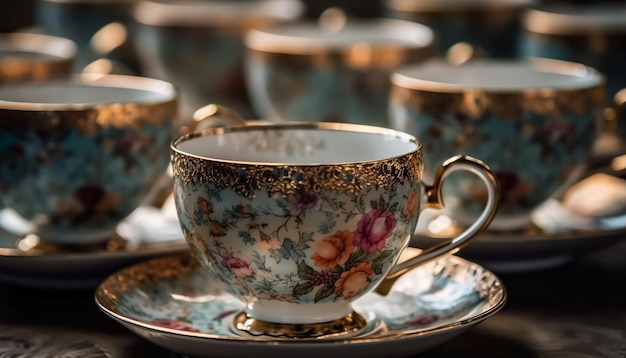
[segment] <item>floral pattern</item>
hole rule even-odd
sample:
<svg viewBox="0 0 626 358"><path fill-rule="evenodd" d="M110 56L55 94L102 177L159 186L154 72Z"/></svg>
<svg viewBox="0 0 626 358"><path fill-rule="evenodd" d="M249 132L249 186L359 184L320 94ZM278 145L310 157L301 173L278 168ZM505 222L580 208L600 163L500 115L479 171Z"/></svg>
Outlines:
<svg viewBox="0 0 626 358"><path fill-rule="evenodd" d="M177 266L182 262L173 256L152 260L161 263L153 266L143 263L136 265L137 270L127 269L111 276L96 294L99 305L129 320L182 332L204 334L213 334L217 337L230 338L235 336L230 326L234 315L242 309L243 303L222 291L222 286L194 261L195 265L189 269L177 271ZM504 303L503 289L496 276L481 267L455 257L447 257L419 267L401 278L388 296L382 297L374 293L367 294L354 303L354 308L367 317L369 326L367 336L407 334L445 326L489 311ZM363 277L368 275L368 263L362 263L345 272L346 280L354 274L358 277L361 269L365 270ZM133 277L149 278L149 282L124 287L117 282L133 282ZM358 290L358 285L342 285L351 291ZM180 273L170 276L169 269ZM382 327L376 328L378 320L382 321ZM114 297L113 302L104 296Z"/></svg>
<svg viewBox="0 0 626 358"><path fill-rule="evenodd" d="M26 220L36 219L47 224L38 228L42 234L47 230L58 232L94 231L114 228L117 224L137 208L152 186L164 174L168 164L168 147L172 137L172 124L174 120L174 112L161 123L144 123L138 118L135 125L118 128L106 127L94 133L83 133L80 128L57 130L25 130L18 124L13 127L4 127L0 134L0 187L3 204L14 209Z"/></svg>
<svg viewBox="0 0 626 358"><path fill-rule="evenodd" d="M324 302L356 298L370 291L375 283L390 269L397 254L406 246L417 221L417 191L420 183L406 182L387 189L366 188L357 196L322 190L318 193L306 192L274 197L261 190L249 199L227 188L220 188L210 184L201 185L183 182L175 177L175 195L183 232L190 246L208 267L226 283L228 292L247 301L262 299L275 299L296 303Z"/></svg>
<svg viewBox="0 0 626 358"><path fill-rule="evenodd" d="M473 92L443 93L420 91L394 86L390 110L393 128L413 134L420 139L424 147L425 181L431 181L435 170L448 158L457 154L471 155L489 164L500 184L500 202L496 219L524 217L564 185L573 182L580 175L591 152L596 137L598 120L601 110L603 89L598 86L578 91L558 91L553 95L512 93L508 94ZM483 209L486 194L483 183L472 174L462 173L449 177L444 192L456 200L448 202L447 209L452 211L457 219L471 223Z"/></svg>

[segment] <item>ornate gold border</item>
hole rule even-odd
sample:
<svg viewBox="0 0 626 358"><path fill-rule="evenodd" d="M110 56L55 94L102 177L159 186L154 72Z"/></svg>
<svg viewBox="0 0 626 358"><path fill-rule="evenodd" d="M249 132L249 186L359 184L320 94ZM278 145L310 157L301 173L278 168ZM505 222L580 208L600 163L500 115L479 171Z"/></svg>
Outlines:
<svg viewBox="0 0 626 358"><path fill-rule="evenodd" d="M230 188L239 194L249 198L254 197L256 191L263 188L267 190L268 194L286 196L304 191L317 193L323 190L329 190L354 195L367 187L373 186L386 189L407 182L420 181L423 170L422 146L415 138L407 134L391 130L380 129L380 133L400 136L416 143L416 150L400 156L370 162L356 163L299 165L259 163L232 163L217 159L196 157L182 152L177 148L178 144L188 139L200 136L215 135L230 131L292 129L322 129L355 131L376 128L356 125L335 125L327 123L290 123L277 125L253 125L238 127L210 129L181 137L172 144L172 154L171 158L174 175L184 183L203 184L211 183L220 188Z"/></svg>

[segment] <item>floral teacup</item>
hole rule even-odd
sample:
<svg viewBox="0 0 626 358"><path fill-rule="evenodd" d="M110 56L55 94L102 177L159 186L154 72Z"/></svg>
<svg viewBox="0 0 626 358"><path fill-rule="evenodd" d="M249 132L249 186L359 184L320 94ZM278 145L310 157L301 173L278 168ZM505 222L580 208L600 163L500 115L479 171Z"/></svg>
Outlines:
<svg viewBox="0 0 626 358"><path fill-rule="evenodd" d="M229 293L246 303L245 311L236 316L233 327L242 334L288 338L343 337L360 332L366 325L366 320L351 308L351 302L375 289L384 294L398 276L423 262L457 251L488 225L495 213L498 193L498 183L486 165L470 157L457 157L441 165L432 187L421 183L423 149L418 140L407 134L388 129L353 124L292 122L281 124L251 124L209 129L180 137L173 144L174 195L180 221L186 239L201 264L221 281ZM408 245L422 207L441 207L441 189L445 176L456 170L472 171L485 182L490 199L481 216L471 228L450 242L424 251L416 257L397 265L398 257Z"/></svg>
<svg viewBox="0 0 626 358"><path fill-rule="evenodd" d="M602 115L604 88L604 78L598 71L577 63L546 59L528 60L489 60L472 62L459 66L433 62L426 65L412 65L399 69L392 77L390 116L393 128L415 134L422 139L427 152L425 177L428 181L434 175L433 166L451 155L459 153L476 157L489 163L500 181L502 190L498 214L488 229L518 229L529 224L531 211L583 175L597 137ZM481 187L472 177L460 175L450 179L445 191L448 209L462 224L470 225L481 210L486 196Z"/></svg>
<svg viewBox="0 0 626 358"><path fill-rule="evenodd" d="M20 82L0 86L0 193L4 206L13 210L28 224L28 235L43 242L79 245L106 241L116 234L116 226L139 206L166 171L169 161L169 147L176 127L178 95L175 86L162 81L134 76L102 75L83 75L40 82Z"/></svg>

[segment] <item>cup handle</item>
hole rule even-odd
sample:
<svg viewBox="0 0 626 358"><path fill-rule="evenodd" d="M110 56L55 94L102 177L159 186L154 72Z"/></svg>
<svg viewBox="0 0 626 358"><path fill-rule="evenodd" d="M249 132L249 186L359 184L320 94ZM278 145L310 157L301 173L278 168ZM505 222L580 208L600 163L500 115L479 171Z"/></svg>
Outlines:
<svg viewBox="0 0 626 358"><path fill-rule="evenodd" d="M210 104L196 110L193 115L191 124L181 129L181 135L203 130L204 129L223 127L230 127L247 125L246 120L233 110L229 108L216 104Z"/></svg>
<svg viewBox="0 0 626 358"><path fill-rule="evenodd" d="M444 181L447 176L456 171L462 170L471 172L480 178L486 186L488 195L486 204L481 214L473 224L455 238L441 244L425 249L418 255L394 266L375 291L382 295L388 294L396 280L404 274L422 264L447 254L454 254L471 242L482 231L488 227L496 213L500 196L499 183L489 167L481 161L472 157L459 155L446 160L437 171L432 186L424 186L426 199L425 207L439 209L444 207L442 191Z"/></svg>

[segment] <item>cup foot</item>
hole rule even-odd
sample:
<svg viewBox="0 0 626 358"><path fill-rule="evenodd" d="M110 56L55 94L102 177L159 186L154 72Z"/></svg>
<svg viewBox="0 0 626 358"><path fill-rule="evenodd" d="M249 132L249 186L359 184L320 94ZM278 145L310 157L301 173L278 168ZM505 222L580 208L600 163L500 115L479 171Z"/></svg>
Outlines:
<svg viewBox="0 0 626 358"><path fill-rule="evenodd" d="M247 336L265 336L273 338L277 338L305 340L333 339L350 337L357 335L362 332L367 328L367 319L360 314L354 311L345 316L332 321L315 323L294 324L288 323L278 323L266 321L250 317L243 311L235 315L233 322L233 331L237 334Z"/></svg>

